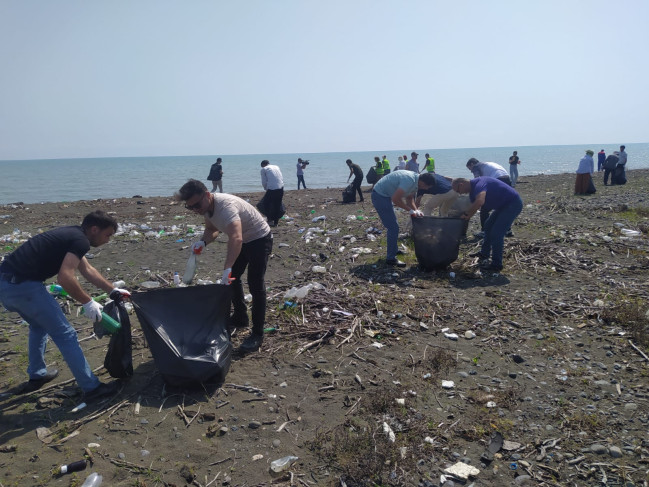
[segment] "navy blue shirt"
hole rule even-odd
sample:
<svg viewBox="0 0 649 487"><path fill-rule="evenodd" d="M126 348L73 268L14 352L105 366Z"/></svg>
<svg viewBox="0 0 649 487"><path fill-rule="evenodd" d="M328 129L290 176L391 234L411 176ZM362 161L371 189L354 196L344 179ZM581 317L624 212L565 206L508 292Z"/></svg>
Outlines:
<svg viewBox="0 0 649 487"><path fill-rule="evenodd" d="M479 193L486 191L485 201L482 207L486 210L493 210L503 208L520 197L516 190L507 184L497 179L490 177L478 177L470 181L471 184L470 199L473 203Z"/></svg>
<svg viewBox="0 0 649 487"><path fill-rule="evenodd" d="M448 192L452 189L450 181L444 177L438 174L434 174L435 184L428 189L422 189L418 190L417 196L420 196L424 194L430 194L435 195L440 194L444 194Z"/></svg>

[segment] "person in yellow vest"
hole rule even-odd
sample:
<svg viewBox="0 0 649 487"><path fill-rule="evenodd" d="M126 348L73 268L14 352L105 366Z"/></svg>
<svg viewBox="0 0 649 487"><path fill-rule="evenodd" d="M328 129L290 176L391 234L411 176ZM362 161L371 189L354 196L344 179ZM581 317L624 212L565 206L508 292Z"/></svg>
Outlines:
<svg viewBox="0 0 649 487"><path fill-rule="evenodd" d="M377 182L384 176L384 171L383 164L381 160L378 156L375 156L374 159L375 163L375 167L374 167L377 177L376 183ZM372 190L374 187L374 185L372 185Z"/></svg>
<svg viewBox="0 0 649 487"><path fill-rule="evenodd" d="M431 173L435 173L435 160L427 153L425 154L426 162L424 168L427 172Z"/></svg>
<svg viewBox="0 0 649 487"><path fill-rule="evenodd" d="M387 159L386 155L383 155L382 162L384 173L385 176L391 172L390 168L390 164L388 159Z"/></svg>

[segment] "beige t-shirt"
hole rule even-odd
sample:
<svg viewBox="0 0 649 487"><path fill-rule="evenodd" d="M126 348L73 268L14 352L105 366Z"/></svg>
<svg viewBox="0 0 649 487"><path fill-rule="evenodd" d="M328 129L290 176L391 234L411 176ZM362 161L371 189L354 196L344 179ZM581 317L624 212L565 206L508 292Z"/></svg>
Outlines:
<svg viewBox="0 0 649 487"><path fill-rule="evenodd" d="M249 203L238 197L227 193L212 193L214 198L214 214L210 217L205 213L205 219L211 222L220 232L224 232L228 225L238 220L241 222L243 243L248 243L265 236L270 232L270 228L265 219L257 209Z"/></svg>

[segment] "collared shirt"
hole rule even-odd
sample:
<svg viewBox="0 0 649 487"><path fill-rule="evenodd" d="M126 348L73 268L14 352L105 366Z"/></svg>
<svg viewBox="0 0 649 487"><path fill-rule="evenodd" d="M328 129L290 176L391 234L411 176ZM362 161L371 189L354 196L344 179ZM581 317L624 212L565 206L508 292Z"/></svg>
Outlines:
<svg viewBox="0 0 649 487"><path fill-rule="evenodd" d="M494 178L509 176L509 173L501 166L493 162L479 162L474 165L472 171L473 175L477 178L483 176Z"/></svg>
<svg viewBox="0 0 649 487"><path fill-rule="evenodd" d="M407 161L405 169L411 171L419 173L419 164L416 160L411 158L411 159Z"/></svg>
<svg viewBox="0 0 649 487"><path fill-rule="evenodd" d="M474 202L478 194L482 192L486 192L485 197L485 201L482 207L486 210L496 210L504 207L513 201L521 198L516 190L507 184L497 179L490 177L478 177L470 181L471 185L470 198L471 202Z"/></svg>
<svg viewBox="0 0 649 487"><path fill-rule="evenodd" d="M585 174L587 173L592 174L594 171L594 162L591 156L587 154L580 160L578 168L576 172L578 174Z"/></svg>
<svg viewBox="0 0 649 487"><path fill-rule="evenodd" d="M413 195L417 192L419 175L411 171L405 170L392 172L380 179L375 185L373 191L382 196L391 198L398 189L403 189L404 193L404 197Z"/></svg>
<svg viewBox="0 0 649 487"><path fill-rule="evenodd" d="M270 232L270 228L265 219L256 208L244 200L236 196L225 193L212 193L214 200L214 212L211 217L206 212L205 217L206 221L210 221L220 232L224 232L228 225L236 221L241 221L243 243L248 243L265 236Z"/></svg>
<svg viewBox="0 0 649 487"><path fill-rule="evenodd" d="M627 162L627 153L624 151L620 151L618 156L619 158L618 164L623 165L625 165Z"/></svg>
<svg viewBox="0 0 649 487"><path fill-rule="evenodd" d="M272 190L281 189L284 187L282 174L278 166L270 164L266 166L261 168L261 177L262 185L265 190Z"/></svg>

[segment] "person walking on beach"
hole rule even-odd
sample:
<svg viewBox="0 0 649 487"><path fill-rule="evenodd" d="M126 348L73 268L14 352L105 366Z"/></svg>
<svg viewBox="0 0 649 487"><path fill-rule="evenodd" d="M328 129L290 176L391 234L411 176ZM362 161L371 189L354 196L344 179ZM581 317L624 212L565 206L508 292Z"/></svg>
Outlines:
<svg viewBox="0 0 649 487"><path fill-rule="evenodd" d="M348 183L353 174L354 178L352 183L354 190L358 192L360 202L364 202L364 198L362 193L361 186L363 179L363 171L359 165L353 163L351 159L347 159L346 163L350 170L350 173L347 181Z"/></svg>
<svg viewBox="0 0 649 487"><path fill-rule="evenodd" d="M93 374L80 346L76 331L69 323L56 299L48 293L42 282L56 275L58 284L73 298L83 305L84 315L94 322L102 320L102 308L81 286L75 275L76 270L90 283L108 293L117 293L126 297L131 296L127 290L116 288L108 281L90 264L85 256L91 247L99 247L107 243L118 228L117 220L102 211L98 210L85 216L80 226L67 226L56 228L34 236L6 257L0 266L0 300L7 309L18 313L29 325L28 355L29 363L27 370L30 380L20 388L19 393L33 392L58 376L58 370L46 367L44 355L48 336L55 343L83 392L86 402L117 393L119 386L118 382L103 383Z"/></svg>
<svg viewBox="0 0 649 487"><path fill-rule="evenodd" d="M426 162L424 168L422 169L422 173L425 169L425 171L431 173L435 173L435 161L427 152L425 155Z"/></svg>
<svg viewBox="0 0 649 487"><path fill-rule="evenodd" d="M466 167L471 171L475 178L482 177L491 177L497 179L510 186L512 185L511 180L506 170L501 166L493 162L481 162L475 158L471 158L466 162ZM490 210L486 207L480 207L480 217L481 231L476 235L479 237L484 237L484 225L489 215ZM514 236L510 229L506 234L508 236Z"/></svg>
<svg viewBox="0 0 649 487"><path fill-rule="evenodd" d="M599 172L603 170L603 167L606 159L606 155L604 149L601 149L598 153L598 158L597 171Z"/></svg>
<svg viewBox="0 0 649 487"><path fill-rule="evenodd" d="M468 220L475 214L478 209L486 208L490 214L484 225L484 238L480 251L472 256L481 258L481 268L485 271L489 271L499 273L503 268L504 237L523 208L523 203L518 193L509 185L497 179L490 177L478 177L471 180L463 178L457 178L452 181L452 189L460 194L469 194L472 204L460 218Z"/></svg>
<svg viewBox="0 0 649 487"><path fill-rule="evenodd" d="M283 177L279 167L275 165L271 165L268 160L261 161L261 179L264 190L266 190L265 199L268 221L270 226L276 226L282 215L282 203L284 191Z"/></svg>
<svg viewBox="0 0 649 487"><path fill-rule="evenodd" d="M298 158L297 167L297 188L299 191L300 187L300 182L302 185L304 190L306 187L304 179L304 170L309 163L309 161L302 160L301 158Z"/></svg>
<svg viewBox="0 0 649 487"><path fill-rule="evenodd" d="M221 283L232 286L232 300L233 312L228 323L228 330L232 336L236 331L250 326L241 278L247 268L247 277L249 290L252 297L252 330L237 349L237 352L243 354L257 351L263 343L263 334L266 312L266 295L265 276L268 260L272 250L273 238L270 228L259 211L246 201L234 195L209 192L203 183L194 179L189 179L175 195L178 201L184 201L187 209L205 217L205 228L202 239L192 244L192 251L199 253L222 232L226 234L228 238Z"/></svg>
<svg viewBox="0 0 649 487"><path fill-rule="evenodd" d="M419 175L419 163L417 162L417 158L419 154L413 151L411 154L411 159L407 161L406 166L406 170L407 170L418 173Z"/></svg>
<svg viewBox="0 0 649 487"><path fill-rule="evenodd" d="M513 155L509 159L510 170L509 171L511 183L511 187L515 187L518 179L518 166L521 162L517 154L517 151L513 151Z"/></svg>
<svg viewBox="0 0 649 487"><path fill-rule="evenodd" d="M405 263L397 259L399 227L393 205L408 211L411 217L423 217L423 213L418 210L414 200L418 189L427 189L434 184L434 175L427 173L420 175L411 171L396 171L386 176L377 182L372 192L372 202L387 232L386 265L405 267Z"/></svg>
<svg viewBox="0 0 649 487"><path fill-rule="evenodd" d="M222 194L222 177L223 173L222 168L222 159L219 157L213 165L211 166L209 174L207 179L211 181L213 186L212 187L212 191L215 192L217 188Z"/></svg>
<svg viewBox="0 0 649 487"><path fill-rule="evenodd" d="M594 152L591 150L586 150L585 156L580 160L578 168L576 172L575 191L574 190L575 195L582 195L595 193L594 186L592 183L592 175L594 171L594 162L593 158Z"/></svg>

